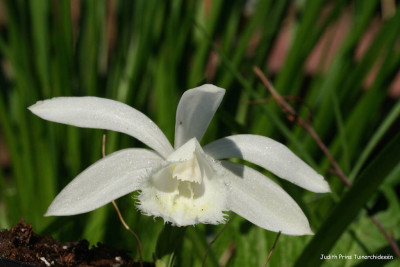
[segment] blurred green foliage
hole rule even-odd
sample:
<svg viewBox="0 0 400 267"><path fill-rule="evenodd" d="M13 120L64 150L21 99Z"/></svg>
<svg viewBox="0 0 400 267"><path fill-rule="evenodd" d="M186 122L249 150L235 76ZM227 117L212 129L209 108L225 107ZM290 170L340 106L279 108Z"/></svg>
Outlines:
<svg viewBox="0 0 400 267"><path fill-rule="evenodd" d="M227 90L226 96L202 143L231 134L248 133L267 135L284 143L327 178L332 188L333 194L314 194L276 179L303 208L316 235L303 237L281 236L271 260L271 266L346 266L371 264L397 266L396 260L380 262L357 260L319 260L321 254L369 255L378 253L394 255L387 241L368 217L363 207L367 206L399 244L400 234L400 153L392 147L399 148L400 104L397 98L389 96L389 88L400 69L400 11L385 5L392 1L333 1L311 0L306 1L270 0L248 1L186 1L122 0L99 1L0 0L0 140L3 145L0 175L0 228L9 228L23 216L39 232L52 235L62 240L87 239L93 243L102 241L117 247L131 250L133 256L138 256L134 239L122 228L114 211L110 205L84 215L54 218L42 216L57 193L80 172L100 158L103 131L70 127L41 120L26 109L38 100L59 96L93 95L122 101L142 111L157 123L172 143L174 131L175 109L183 91L208 81ZM207 266L262 266L277 234L258 228L236 215L224 233L213 246L207 260ZM302 128L287 120L277 105L271 99L251 69L257 65L271 78L280 95L296 97L291 102L303 118L312 117L311 124L355 185L349 191L330 170L329 162L309 135ZM126 220L141 238L145 260L150 261L164 222L140 214L135 208L134 193L117 201ZM209 242L223 226L199 225L186 229L181 250L176 256L180 266L200 266ZM107 132L107 153L123 148L143 145L132 138L121 134ZM317 47L321 47L317 62L311 73L307 66ZM275 55L281 59L279 69L269 63ZM366 36L370 36L370 42L363 53L359 53ZM284 56L276 49L286 44L288 48ZM288 42L282 42L281 36L287 36ZM336 50L329 61L330 50ZM339 42L338 32L344 32Z"/></svg>

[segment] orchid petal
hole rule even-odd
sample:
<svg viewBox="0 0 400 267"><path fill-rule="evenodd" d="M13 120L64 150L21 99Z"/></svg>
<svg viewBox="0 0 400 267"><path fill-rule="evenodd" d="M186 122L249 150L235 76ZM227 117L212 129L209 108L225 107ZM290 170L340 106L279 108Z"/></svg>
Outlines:
<svg viewBox="0 0 400 267"><path fill-rule="evenodd" d="M206 84L196 88L188 90L183 94L177 108L175 131L175 148L178 148L194 137L199 141L201 140L215 112L219 106L225 93L225 90L210 84Z"/></svg>
<svg viewBox="0 0 400 267"><path fill-rule="evenodd" d="M204 151L215 159L234 158L240 158L258 165L270 171L280 177L308 190L319 193L330 192L329 186L322 176L316 172L308 165L298 157L284 145L269 138L257 135L235 135L219 139L203 147Z"/></svg>
<svg viewBox="0 0 400 267"><path fill-rule="evenodd" d="M224 176L225 181L228 187L228 201L229 209L256 225L265 229L290 235L309 235L313 234L310 228L308 220L298 205L281 187L265 176L250 167L245 166L226 161L223 161L222 164L225 168L231 171L228 175Z"/></svg>
<svg viewBox="0 0 400 267"><path fill-rule="evenodd" d="M100 207L120 197L136 190L139 190L153 172L160 166L163 161L161 157L156 153L152 151L144 149L124 149L111 154L95 163L80 174L65 187L56 197L48 209L46 216L58 216L73 215L87 212Z"/></svg>
<svg viewBox="0 0 400 267"><path fill-rule="evenodd" d="M132 136L136 138L165 157L173 151L172 147L168 140L156 124L145 115L139 111L123 103L108 99L93 97L60 97L38 102L28 108L38 116L47 120L76 126L80 127L112 130L124 133Z"/></svg>

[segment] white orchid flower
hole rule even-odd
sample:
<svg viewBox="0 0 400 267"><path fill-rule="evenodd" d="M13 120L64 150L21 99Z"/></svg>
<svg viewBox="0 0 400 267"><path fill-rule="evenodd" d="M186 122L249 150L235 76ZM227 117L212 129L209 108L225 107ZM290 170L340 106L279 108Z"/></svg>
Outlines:
<svg viewBox="0 0 400 267"><path fill-rule="evenodd" d="M239 158L257 164L280 177L306 189L316 192L329 192L330 188L325 179L289 150L286 146L266 137L255 135L234 135L217 140L201 148L199 143L224 95L226 90L209 84L185 91L177 108L175 131L175 148L173 148L159 127L143 113L125 104L112 100L95 97L60 97L38 102L29 108L36 115L47 120L81 127L102 129L118 131L135 137L153 150L134 148L121 150L104 157L81 173L59 193L48 209L46 216L58 216L79 214L91 211L133 191L140 190L138 207L144 214L160 217L176 226L193 225L199 223L217 224L224 222L226 216L224 212L231 210L258 226L269 230L291 235L301 235L312 234L307 218L294 200L276 183L252 168L223 160L229 158Z"/></svg>

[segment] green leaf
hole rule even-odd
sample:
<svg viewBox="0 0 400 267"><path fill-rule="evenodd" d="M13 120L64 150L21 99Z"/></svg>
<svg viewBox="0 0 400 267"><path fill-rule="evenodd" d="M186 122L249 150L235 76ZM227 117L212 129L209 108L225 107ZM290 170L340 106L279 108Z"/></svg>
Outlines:
<svg viewBox="0 0 400 267"><path fill-rule="evenodd" d="M377 190L379 186L390 173L398 164L400 160L400 134L398 134L371 163L362 173L326 219L311 242L307 245L302 254L297 260L295 266L320 266L323 262L319 259L321 254L327 255L335 243L357 216L360 211Z"/></svg>
<svg viewBox="0 0 400 267"><path fill-rule="evenodd" d="M179 227L173 226L167 222L164 227L160 234L159 234L154 257L155 257L155 262L157 267L167 267L174 266L174 263L181 254L183 242L183 238L187 227Z"/></svg>

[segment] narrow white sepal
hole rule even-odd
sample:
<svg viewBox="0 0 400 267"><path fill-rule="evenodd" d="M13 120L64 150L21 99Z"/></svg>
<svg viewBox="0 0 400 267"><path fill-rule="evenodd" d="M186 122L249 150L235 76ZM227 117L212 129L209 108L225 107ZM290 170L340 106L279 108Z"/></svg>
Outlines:
<svg viewBox="0 0 400 267"><path fill-rule="evenodd" d="M210 84L206 84L199 87L188 90L183 94L178 105L176 114L175 137L175 150L194 137L200 142L211 120L220 104L225 93L225 89L220 88Z"/></svg>
<svg viewBox="0 0 400 267"><path fill-rule="evenodd" d="M168 140L156 124L145 115L139 111L123 103L109 99L94 97L58 97L56 98L40 101L29 107L32 112L42 118L51 121L87 128L93 128L111 130L116 131L130 135L136 138L165 157L174 150Z"/></svg>
<svg viewBox="0 0 400 267"><path fill-rule="evenodd" d="M235 135L219 139L203 147L205 152L215 159L236 158L240 158L258 165L270 171L281 178L289 181L308 190L319 193L330 192L330 188L328 184L321 175L316 172L307 164L284 145L272 139L263 136L255 135Z"/></svg>
<svg viewBox="0 0 400 267"><path fill-rule="evenodd" d="M163 160L158 154L152 151L144 149L125 149L113 153L98 161L81 173L62 190L53 201L44 216L62 216L80 214L96 209L124 195L140 189L150 176L161 164Z"/></svg>
<svg viewBox="0 0 400 267"><path fill-rule="evenodd" d="M228 188L228 201L229 209L256 225L265 229L289 235L311 235L313 234L308 221L301 209L297 204L281 187L265 176L250 167L245 166L226 161L222 161L222 165L227 169L231 171L228 175L223 176Z"/></svg>

